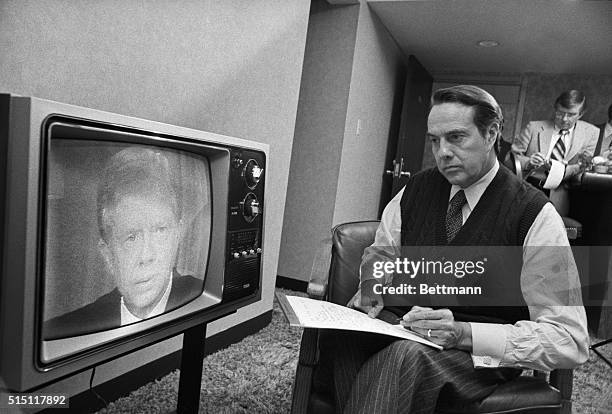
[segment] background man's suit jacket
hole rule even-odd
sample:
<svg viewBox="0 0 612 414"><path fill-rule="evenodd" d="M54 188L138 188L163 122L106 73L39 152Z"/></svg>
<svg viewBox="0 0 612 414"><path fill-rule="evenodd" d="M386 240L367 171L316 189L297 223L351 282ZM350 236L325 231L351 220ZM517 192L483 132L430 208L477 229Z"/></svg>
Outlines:
<svg viewBox="0 0 612 414"><path fill-rule="evenodd" d="M515 139L512 145L512 150L520 161L523 170L526 170L529 163L530 156L536 152L540 152L546 155L550 146L554 129L554 122L550 120L534 121L529 122L518 138ZM575 129L572 140L569 146L566 150L564 160L569 161L580 153L585 152L592 156L598 140L599 130L596 126L578 119Z"/></svg>
<svg viewBox="0 0 612 414"><path fill-rule="evenodd" d="M611 139L612 135L608 137L604 137L605 129L607 125L607 122L597 126L600 131L596 149L594 155L601 155L610 149L612 143Z"/></svg>
<svg viewBox="0 0 612 414"><path fill-rule="evenodd" d="M65 314L52 319L43 324L43 340L57 339L115 328L121 326L121 296L120 291L116 288L107 294L102 296L92 303ZM202 280L189 276L180 276L175 270L172 285L165 311L169 311L193 299L201 294L203 284Z"/></svg>

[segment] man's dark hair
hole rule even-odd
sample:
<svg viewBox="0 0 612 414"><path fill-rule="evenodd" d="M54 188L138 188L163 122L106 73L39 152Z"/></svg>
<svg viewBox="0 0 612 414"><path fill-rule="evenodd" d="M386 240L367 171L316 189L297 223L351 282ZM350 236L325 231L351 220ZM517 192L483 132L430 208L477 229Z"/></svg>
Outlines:
<svg viewBox="0 0 612 414"><path fill-rule="evenodd" d="M170 177L168 161L163 154L148 148L140 147L128 147L112 156L106 165L99 182L97 196L97 219L100 235L105 242L109 241L111 226L109 222L109 210L115 207L123 197L131 195L142 195L157 198L167 202L178 221L179 215L177 198Z"/></svg>
<svg viewBox="0 0 612 414"><path fill-rule="evenodd" d="M608 108L608 121L612 121L612 103Z"/></svg>
<svg viewBox="0 0 612 414"><path fill-rule="evenodd" d="M569 108L575 105L582 105L581 110L581 114L585 112L587 105L586 101L586 97L582 91L576 90L569 90L560 94L559 96L555 101L554 106L556 110L560 106L565 108Z"/></svg>
<svg viewBox="0 0 612 414"><path fill-rule="evenodd" d="M483 89L472 85L459 85L441 89L434 92L431 102L431 106L447 103L460 103L467 106L474 107L474 123L483 137L485 136L490 126L496 122L499 124L499 131L495 141L501 138L501 133L503 126L503 115L500 106L492 95Z"/></svg>

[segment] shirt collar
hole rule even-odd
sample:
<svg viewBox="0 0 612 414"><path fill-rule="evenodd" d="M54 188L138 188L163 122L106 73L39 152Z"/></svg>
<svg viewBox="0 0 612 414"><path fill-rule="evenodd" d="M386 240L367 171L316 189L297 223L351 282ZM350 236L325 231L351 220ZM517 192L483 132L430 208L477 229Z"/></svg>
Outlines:
<svg viewBox="0 0 612 414"><path fill-rule="evenodd" d="M123 295L121 298L121 302L120 306L121 310L121 326L126 325L131 323L138 322L143 320L160 314L165 311L172 285L172 275L170 275L170 280L166 289L160 301L152 311L144 318L140 318L130 312L126 305L125 306Z"/></svg>
<svg viewBox="0 0 612 414"><path fill-rule="evenodd" d="M560 136L561 134L561 128L558 128L555 124L553 131L553 136ZM573 127L568 130L568 136L572 136L577 126L578 122L576 122Z"/></svg>
<svg viewBox="0 0 612 414"><path fill-rule="evenodd" d="M496 175L499 169L499 161L496 159L493 167L476 182L468 187L463 189L465 194L468 206L470 211L474 209L479 200ZM451 188L449 200L462 188L457 185L452 185Z"/></svg>

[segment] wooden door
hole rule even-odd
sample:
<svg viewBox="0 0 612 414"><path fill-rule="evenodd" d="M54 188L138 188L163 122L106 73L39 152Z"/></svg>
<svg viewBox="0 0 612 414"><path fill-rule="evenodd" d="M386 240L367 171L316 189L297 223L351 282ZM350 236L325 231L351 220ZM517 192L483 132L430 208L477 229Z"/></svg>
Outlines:
<svg viewBox="0 0 612 414"><path fill-rule="evenodd" d="M408 63L399 133L395 150L395 157L385 171L385 176L392 179L392 184L381 200L381 210L402 188L411 174L415 173L422 169L423 154L425 147L425 139L427 128L427 118L433 81L432 77L416 58L411 55Z"/></svg>

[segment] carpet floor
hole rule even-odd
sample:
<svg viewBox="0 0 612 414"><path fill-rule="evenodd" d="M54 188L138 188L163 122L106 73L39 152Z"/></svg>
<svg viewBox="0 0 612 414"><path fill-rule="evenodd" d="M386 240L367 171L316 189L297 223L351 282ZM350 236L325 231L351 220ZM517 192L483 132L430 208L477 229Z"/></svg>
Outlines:
<svg viewBox="0 0 612 414"><path fill-rule="evenodd" d="M289 326L275 300L272 321L267 327L235 344L206 357L204 361L199 413L289 413L291 405L292 384L295 372L301 334L301 329ZM612 414L612 369L592 352L588 362L575 370L573 400L573 412L577 414ZM134 391L129 395L112 402L98 413L103 414L126 413L167 413L175 410L178 388L179 371L177 370ZM605 354L612 356L612 344L600 349ZM280 290L289 295L295 292Z"/></svg>

